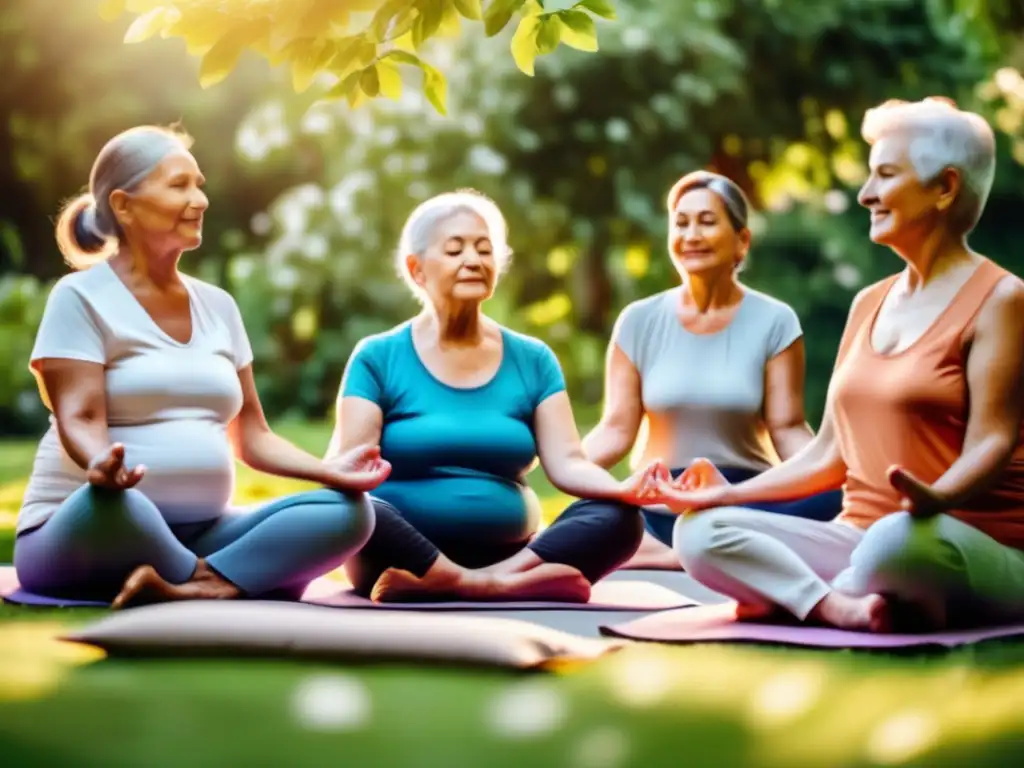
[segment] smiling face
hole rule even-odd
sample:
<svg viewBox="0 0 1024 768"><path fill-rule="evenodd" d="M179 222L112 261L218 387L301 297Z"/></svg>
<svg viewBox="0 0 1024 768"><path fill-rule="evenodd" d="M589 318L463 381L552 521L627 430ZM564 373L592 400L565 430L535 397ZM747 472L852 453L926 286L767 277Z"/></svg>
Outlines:
<svg viewBox="0 0 1024 768"><path fill-rule="evenodd" d="M497 274L493 243L486 222L477 214L467 211L459 211L437 223L429 246L422 255L407 255L407 267L414 282L424 291L435 306L445 306L452 302L483 302L493 295Z"/></svg>
<svg viewBox="0 0 1024 768"><path fill-rule="evenodd" d="M161 251L185 251L197 248L202 243L202 227L204 214L208 206L208 199L202 189L205 180L193 155L183 148L166 156L136 189L129 193L119 190L111 193L111 206L123 230L130 236L145 241L150 248Z"/></svg>
<svg viewBox="0 0 1024 768"><path fill-rule="evenodd" d="M881 137L872 147L869 162L869 176L858 195L858 202L870 211L870 237L872 241L895 248L912 247L942 223L943 218L955 199L959 183L958 173L950 169L940 174L940 178L929 184L923 183L910 159L910 138L905 134L894 132Z"/></svg>
<svg viewBox="0 0 1024 768"><path fill-rule="evenodd" d="M738 232L733 228L724 203L718 195L706 188L695 188L683 193L674 209L669 239L670 251L677 269L681 275L719 271L733 271L746 255L750 241L749 230L743 229Z"/></svg>

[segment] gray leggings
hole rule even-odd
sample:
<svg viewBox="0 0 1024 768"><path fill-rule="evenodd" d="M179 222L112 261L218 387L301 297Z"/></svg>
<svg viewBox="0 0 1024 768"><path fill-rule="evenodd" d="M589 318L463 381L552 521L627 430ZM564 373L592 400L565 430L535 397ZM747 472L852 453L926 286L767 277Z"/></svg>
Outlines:
<svg viewBox="0 0 1024 768"><path fill-rule="evenodd" d="M251 511L229 512L199 523L170 526L155 505L139 490L111 491L87 485L75 491L43 525L17 535L13 558L21 586L32 593L56 597L99 600L112 600L134 568L148 563L167 581L178 584L189 580L200 557L215 571L241 589L243 595L297 600L310 581L340 566L366 542L373 530L373 509L366 496L324 489L284 497Z"/></svg>

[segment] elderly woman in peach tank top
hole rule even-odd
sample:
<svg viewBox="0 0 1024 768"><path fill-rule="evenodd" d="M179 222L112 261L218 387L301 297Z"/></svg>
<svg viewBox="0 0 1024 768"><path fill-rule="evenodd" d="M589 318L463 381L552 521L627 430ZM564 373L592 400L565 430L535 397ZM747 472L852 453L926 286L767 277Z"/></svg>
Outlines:
<svg viewBox="0 0 1024 768"><path fill-rule="evenodd" d="M656 494L680 514L674 536L675 550L691 576L738 601L740 616L761 616L781 608L798 618L848 629L883 631L1009 620L1024 616L1024 443L1021 439L1024 354L1024 283L969 247L966 240L982 214L995 172L995 139L989 124L943 98L914 103L888 102L866 113L861 133L871 146L870 174L857 200L870 211L870 239L889 248L906 264L900 272L861 291L853 303L841 343L821 430L801 452L753 479L730 486L706 461L675 481L660 473ZM815 522L746 509L755 502L797 498L842 486L843 510L834 522Z"/></svg>

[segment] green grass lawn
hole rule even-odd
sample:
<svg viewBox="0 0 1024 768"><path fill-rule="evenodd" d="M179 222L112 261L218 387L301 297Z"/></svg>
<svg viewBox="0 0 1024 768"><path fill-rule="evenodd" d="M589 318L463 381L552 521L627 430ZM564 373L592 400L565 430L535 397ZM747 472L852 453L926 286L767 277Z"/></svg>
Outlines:
<svg viewBox="0 0 1024 768"><path fill-rule="evenodd" d="M0 766L295 766L318 765L475 768L488 762L501 766L616 768L623 766L776 766L783 768L886 765L979 767L1020 765L1024 749L1024 645L993 642L943 655L902 656L716 645L681 647L639 645L572 673L530 675L403 666L358 666L250 660L110 661L55 639L65 627L103 614L95 611L48 611L0 607ZM34 445L0 444L0 560L9 560L12 524ZM257 501L303 487L239 470L239 502ZM316 453L326 444L328 428L285 424L280 431ZM566 501L537 479L547 515L555 514Z"/></svg>

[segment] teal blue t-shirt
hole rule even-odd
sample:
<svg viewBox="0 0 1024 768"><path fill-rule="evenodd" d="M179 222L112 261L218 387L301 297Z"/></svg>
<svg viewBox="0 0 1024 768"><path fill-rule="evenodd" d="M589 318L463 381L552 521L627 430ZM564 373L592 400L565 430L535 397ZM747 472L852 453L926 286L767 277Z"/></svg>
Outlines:
<svg viewBox="0 0 1024 768"><path fill-rule="evenodd" d="M547 398L565 389L564 375L552 350L539 340L502 328L503 351L500 366L491 381L474 388L455 388L438 381L427 369L414 348L410 321L390 331L364 339L352 354L342 387L342 397L360 397L378 404L383 414L381 453L392 465L392 475L372 495L392 503L414 527L434 542L469 539L485 544L509 544L525 540L536 530L540 513L538 501L524 479L537 457L534 424L535 409Z"/></svg>

